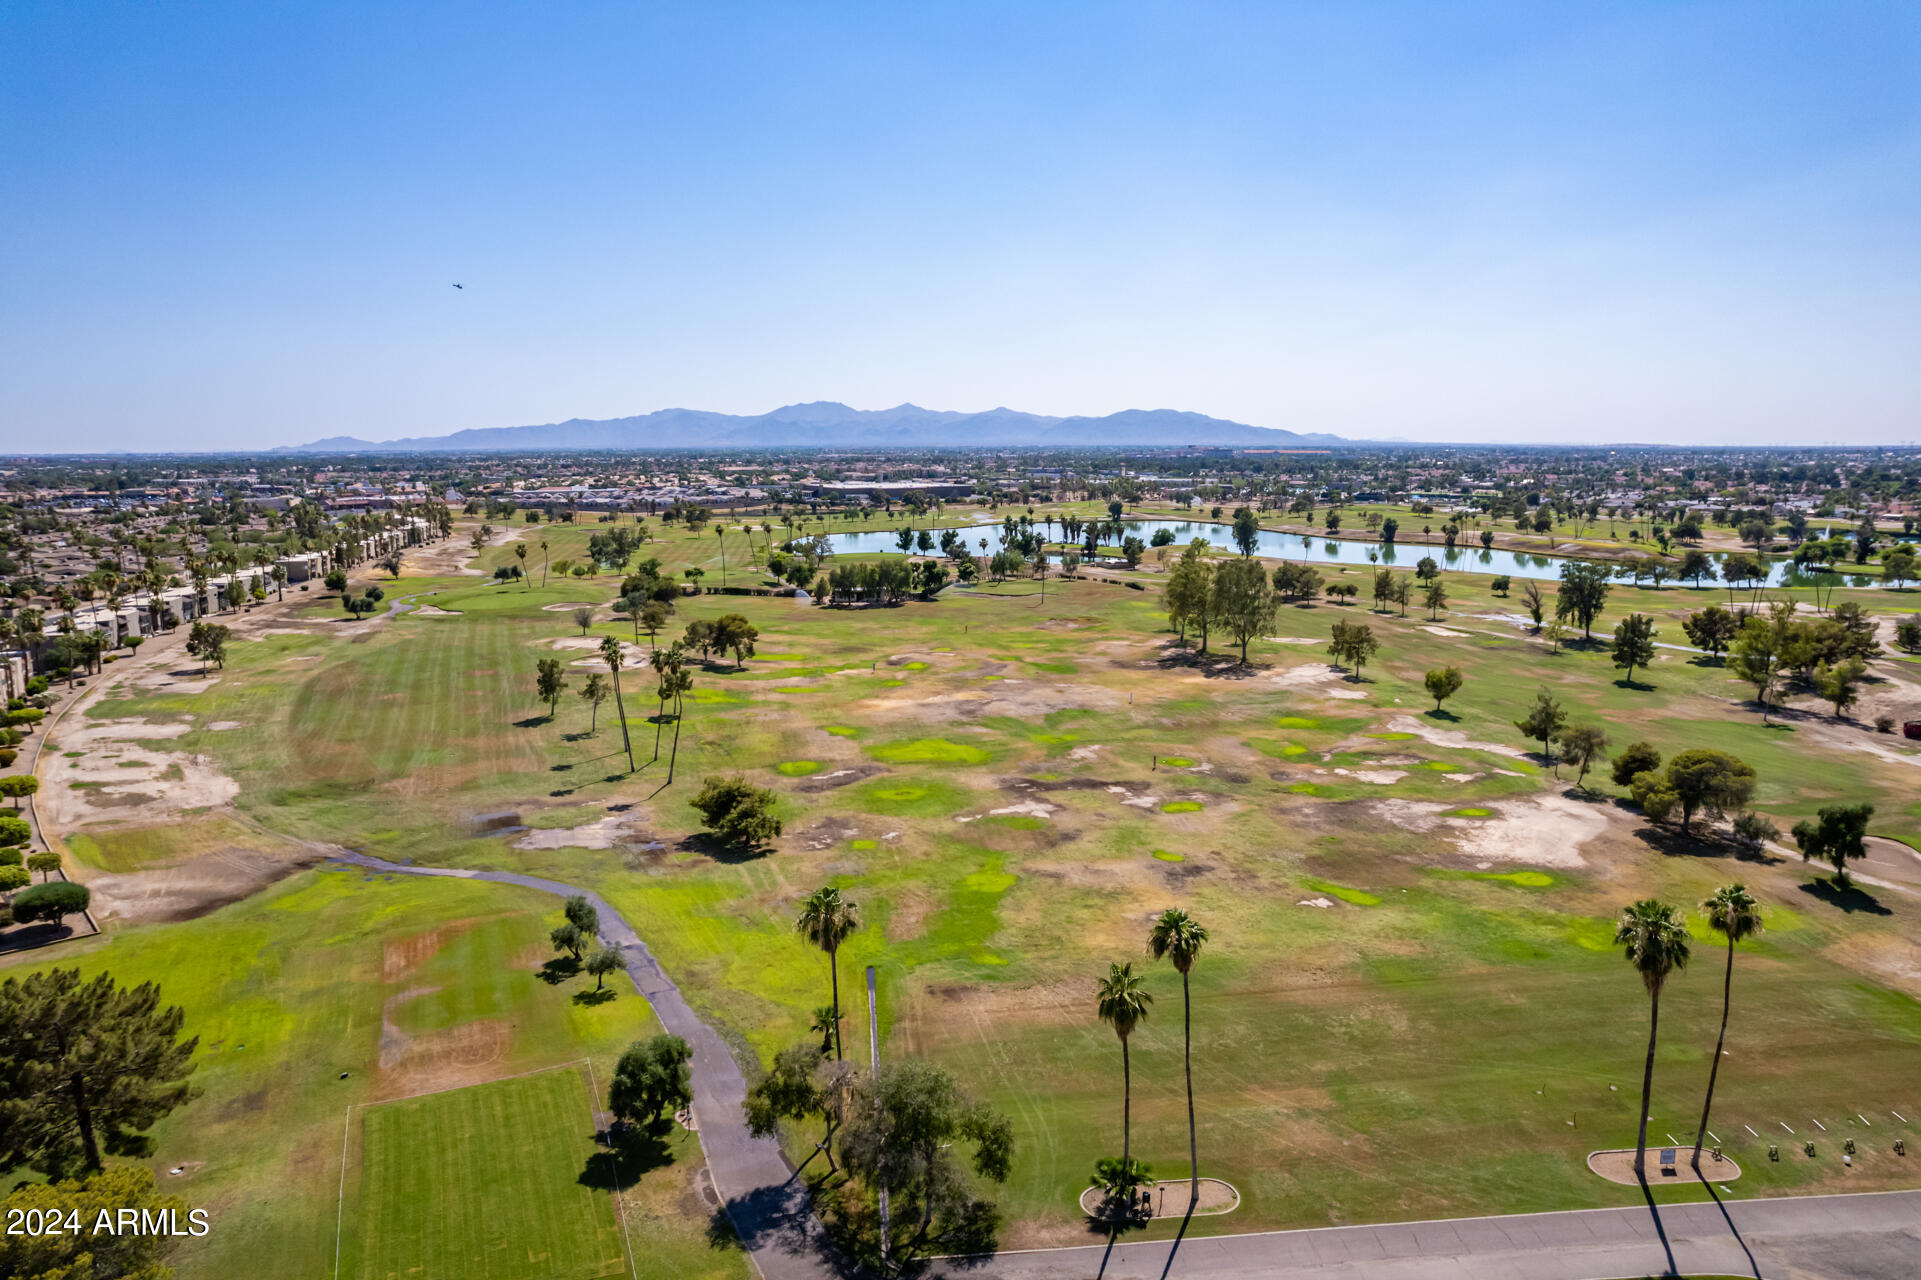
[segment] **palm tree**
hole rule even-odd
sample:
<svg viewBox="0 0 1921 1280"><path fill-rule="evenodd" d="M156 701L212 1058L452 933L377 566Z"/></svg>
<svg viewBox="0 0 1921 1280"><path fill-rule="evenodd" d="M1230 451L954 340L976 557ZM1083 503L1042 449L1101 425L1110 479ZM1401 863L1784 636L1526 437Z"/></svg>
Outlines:
<svg viewBox="0 0 1921 1280"><path fill-rule="evenodd" d="M1686 926L1677 909L1654 899L1644 899L1625 909L1618 922L1615 943L1624 947L1627 960L1640 972L1651 1001L1650 1030L1644 1073L1639 1131L1634 1166L1637 1177L1644 1177L1646 1140L1658 1022L1659 998L1667 977L1674 971L1684 967L1690 955Z"/></svg>
<svg viewBox="0 0 1921 1280"><path fill-rule="evenodd" d="M549 559L548 555L549 545L547 540L543 537L540 542L539 545L543 553L543 574L542 585L543 589L547 583L548 567Z"/></svg>
<svg viewBox="0 0 1921 1280"><path fill-rule="evenodd" d="M1723 1014L1714 1054L1703 1112L1694 1147L1692 1162L1698 1173L1702 1139L1706 1131L1727 1028L1731 996L1731 980L1735 943L1760 933L1764 928L1760 906L1742 884L1736 883L1720 887L1703 905L1710 927L1727 939L1727 959L1724 978Z"/></svg>
<svg viewBox="0 0 1921 1280"><path fill-rule="evenodd" d="M603 637L599 647L599 654L609 667L613 678L615 699L622 730L624 748L629 760L630 773L635 768L622 698L622 690L620 678L623 656L618 638L610 635Z"/></svg>
<svg viewBox="0 0 1921 1280"><path fill-rule="evenodd" d="M528 553L527 544L523 541L515 544L514 553L520 564L524 586L529 589L531 588L531 581L525 570Z"/></svg>
<svg viewBox="0 0 1921 1280"><path fill-rule="evenodd" d="M805 899L794 927L829 957L832 988L832 1030L835 1056L838 1061L842 1056L838 986L837 953L841 944L860 924L858 903L842 897L838 888L821 887Z"/></svg>
<svg viewBox="0 0 1921 1280"><path fill-rule="evenodd" d="M1190 1131L1190 1172L1191 1178L1190 1209L1198 1203L1198 1173L1196 1129L1191 1070L1191 997L1189 987L1189 971L1209 937L1207 929L1181 909L1169 908L1158 917L1150 933L1147 950L1154 959L1170 958L1182 978L1184 1063Z"/></svg>
<svg viewBox="0 0 1921 1280"><path fill-rule="evenodd" d="M1122 1047L1124 1080L1122 1169L1125 1177L1131 1174L1131 1068L1129 1060L1129 1037L1138 1024L1146 1018L1153 998L1145 989L1143 978L1133 974L1131 962L1126 964L1110 964L1110 973L1097 984L1097 1011L1100 1018L1114 1028Z"/></svg>

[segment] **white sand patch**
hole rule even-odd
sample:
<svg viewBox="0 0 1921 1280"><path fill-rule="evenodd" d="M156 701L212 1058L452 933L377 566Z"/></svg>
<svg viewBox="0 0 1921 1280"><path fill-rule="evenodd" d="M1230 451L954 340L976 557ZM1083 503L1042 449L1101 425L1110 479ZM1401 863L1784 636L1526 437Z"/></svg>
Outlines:
<svg viewBox="0 0 1921 1280"><path fill-rule="evenodd" d="M529 830L513 847L524 850L549 850L574 847L599 850L608 849L628 834L628 824L632 818L632 814L613 814L578 827Z"/></svg>
<svg viewBox="0 0 1921 1280"><path fill-rule="evenodd" d="M1441 729L1415 717L1403 715L1395 718L1389 725L1390 731L1410 733L1435 745L1460 750L1476 750L1495 753L1514 758L1525 758L1526 752L1508 745L1483 742L1472 740L1465 732Z"/></svg>
<svg viewBox="0 0 1921 1280"><path fill-rule="evenodd" d="M1145 809L1157 806L1160 801L1159 797L1149 794L1136 795L1126 787L1115 785L1105 788L1107 792L1123 796L1122 804Z"/></svg>
<svg viewBox="0 0 1921 1280"><path fill-rule="evenodd" d="M1468 783L1476 780L1485 775L1479 772L1471 772L1463 773L1449 772L1443 774L1444 779L1458 783Z"/></svg>
<svg viewBox="0 0 1921 1280"><path fill-rule="evenodd" d="M222 720L214 722L204 727L209 731L216 732L223 732L242 727L242 722Z"/></svg>
<svg viewBox="0 0 1921 1280"><path fill-rule="evenodd" d="M1332 901L1324 896L1299 901L1296 905L1324 909L1331 909L1334 905Z"/></svg>
<svg viewBox="0 0 1921 1280"><path fill-rule="evenodd" d="M417 605L414 611L417 616L430 617L454 617L461 616L461 611L453 611L440 608L435 605Z"/></svg>
<svg viewBox="0 0 1921 1280"><path fill-rule="evenodd" d="M1472 821L1459 841L1460 851L1466 856L1533 865L1571 868L1586 865L1578 849L1607 828L1607 817L1601 809L1552 792L1535 797L1530 803L1497 806L1497 818Z"/></svg>
<svg viewBox="0 0 1921 1280"><path fill-rule="evenodd" d="M974 822L985 816L1028 816L1043 819L1049 818L1059 807L1039 800L1030 800L991 810L987 814L957 817L956 821L964 824Z"/></svg>
<svg viewBox="0 0 1921 1280"><path fill-rule="evenodd" d="M1284 687L1305 687L1345 679L1345 673L1326 663L1310 662L1282 669L1273 676L1274 681Z"/></svg>
<svg viewBox="0 0 1921 1280"><path fill-rule="evenodd" d="M1367 692L1363 690L1340 689L1324 691L1324 696L1337 699L1348 700L1356 700L1365 699L1369 696Z"/></svg>
<svg viewBox="0 0 1921 1280"><path fill-rule="evenodd" d="M220 772L206 755L167 751L142 745L153 740L177 738L195 726L179 721L158 725L130 719L61 724L58 736L58 749L85 753L77 759L49 750L41 756L43 783L37 800L48 826L57 831L75 830L91 823L157 825L190 811L229 805L238 793L238 783Z"/></svg>
<svg viewBox="0 0 1921 1280"><path fill-rule="evenodd" d="M1395 799L1375 802L1372 807L1376 815L1403 828L1419 832L1441 831L1454 837L1459 854L1480 864L1511 863L1560 868L1577 868L1586 864L1579 851L1582 845L1606 829L1608 818L1602 809L1550 792L1525 801L1485 805L1495 811L1493 817L1477 819L1445 817L1446 805Z"/></svg>
<svg viewBox="0 0 1921 1280"><path fill-rule="evenodd" d="M541 606L541 611L548 612L569 612L575 609L584 608L597 608L601 606L588 602L561 602Z"/></svg>
<svg viewBox="0 0 1921 1280"><path fill-rule="evenodd" d="M1458 638L1468 634L1464 632L1439 625L1422 625L1419 629L1425 632L1440 636Z"/></svg>
<svg viewBox="0 0 1921 1280"><path fill-rule="evenodd" d="M1310 646L1324 644L1323 640L1317 637L1295 636L1270 636L1265 638L1268 642L1273 643Z"/></svg>
<svg viewBox="0 0 1921 1280"><path fill-rule="evenodd" d="M1070 749L1067 759L1075 761L1089 761L1095 759L1098 752L1103 748L1103 744L1088 744Z"/></svg>
<svg viewBox="0 0 1921 1280"><path fill-rule="evenodd" d="M1337 768L1332 771L1338 775L1350 778L1365 783L1381 785L1388 785L1397 782L1407 776L1407 772L1400 770L1351 770L1344 768Z"/></svg>

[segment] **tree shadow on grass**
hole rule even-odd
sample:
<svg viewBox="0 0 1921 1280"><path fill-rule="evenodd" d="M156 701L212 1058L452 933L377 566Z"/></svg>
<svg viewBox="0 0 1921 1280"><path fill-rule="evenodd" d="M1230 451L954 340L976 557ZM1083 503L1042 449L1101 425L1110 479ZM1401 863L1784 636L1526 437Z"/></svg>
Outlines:
<svg viewBox="0 0 1921 1280"><path fill-rule="evenodd" d="M1437 708L1419 713L1424 717L1450 722L1457 722L1461 719L1457 714Z"/></svg>
<svg viewBox="0 0 1921 1280"><path fill-rule="evenodd" d="M1786 860L1768 852L1764 847L1758 848L1702 830L1681 831L1678 827L1659 826L1648 824L1635 829L1633 836L1657 852L1672 857L1723 859L1729 858L1766 865L1777 865ZM1627 802L1617 799L1614 803L1635 813Z"/></svg>
<svg viewBox="0 0 1921 1280"><path fill-rule="evenodd" d="M672 1150L655 1126L636 1126L618 1123L609 1132L596 1135L602 1148L589 1158L578 1179L579 1184L597 1190L631 1189L645 1174L675 1162Z"/></svg>
<svg viewBox="0 0 1921 1280"><path fill-rule="evenodd" d="M577 975L581 969L581 962L571 956L561 956L547 960L535 973L542 981L551 986L557 986Z"/></svg>
<svg viewBox="0 0 1921 1280"><path fill-rule="evenodd" d="M515 728L529 728L538 727L550 723L551 717L544 715L536 715L512 722Z"/></svg>
<svg viewBox="0 0 1921 1280"><path fill-rule="evenodd" d="M1889 916L1894 913L1876 897L1854 883L1843 889L1838 887L1830 879L1822 879L1799 884L1800 891L1849 914L1860 913L1881 916Z"/></svg>
<svg viewBox="0 0 1921 1280"><path fill-rule="evenodd" d="M589 988L575 993L572 998L574 1004L589 1007L597 1006L610 1002L616 998L617 992L611 987Z"/></svg>
<svg viewBox="0 0 1921 1280"><path fill-rule="evenodd" d="M726 842L707 832L699 832L682 839L676 846L682 852L699 854L726 865L735 865L756 861L774 852L772 845L765 843L742 844Z"/></svg>

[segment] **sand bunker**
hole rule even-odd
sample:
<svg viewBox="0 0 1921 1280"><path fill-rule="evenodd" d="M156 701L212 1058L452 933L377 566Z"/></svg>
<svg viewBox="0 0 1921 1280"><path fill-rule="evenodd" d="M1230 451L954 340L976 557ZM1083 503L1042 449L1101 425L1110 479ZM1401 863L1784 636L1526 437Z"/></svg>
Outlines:
<svg viewBox="0 0 1921 1280"><path fill-rule="evenodd" d="M461 616L460 611L453 611L444 609L431 605L422 604L415 607L414 612L416 616L431 617L454 617Z"/></svg>
<svg viewBox="0 0 1921 1280"><path fill-rule="evenodd" d="M1468 633L1437 625L1422 625L1419 630L1440 636L1457 638L1464 636Z"/></svg>
<svg viewBox="0 0 1921 1280"><path fill-rule="evenodd" d="M633 814L612 814L578 827L528 830L513 846L523 850L550 850L564 848L608 849L623 842L634 833L631 827Z"/></svg>
<svg viewBox="0 0 1921 1280"><path fill-rule="evenodd" d="M139 720L75 721L69 716L59 725L41 758L42 786L36 801L43 820L55 833L69 831L97 821L136 826L160 825L191 811L229 805L238 793L238 784L218 770L206 755L167 751L152 745L154 740L178 737L194 727L184 722L156 725ZM68 758L67 752L83 752L78 758Z"/></svg>
<svg viewBox="0 0 1921 1280"><path fill-rule="evenodd" d="M554 603L541 606L541 610L545 612L568 612L581 608L597 608L601 606L588 602L578 601Z"/></svg>
<svg viewBox="0 0 1921 1280"><path fill-rule="evenodd" d="M1471 740L1466 733L1452 730L1443 730L1413 716L1401 715L1390 722L1389 729L1394 732L1409 733L1435 745L1458 750L1475 750L1495 753L1518 759L1526 758L1527 752L1508 745Z"/></svg>
<svg viewBox="0 0 1921 1280"><path fill-rule="evenodd" d="M1459 855L1482 866L1502 861L1557 868L1576 868L1586 865L1580 853L1581 846L1604 831L1608 821L1605 811L1558 794L1543 794L1527 800L1488 805L1494 816L1474 819L1445 816L1449 805L1394 799L1372 803L1374 813L1395 825L1419 832L1439 831L1454 836Z"/></svg>

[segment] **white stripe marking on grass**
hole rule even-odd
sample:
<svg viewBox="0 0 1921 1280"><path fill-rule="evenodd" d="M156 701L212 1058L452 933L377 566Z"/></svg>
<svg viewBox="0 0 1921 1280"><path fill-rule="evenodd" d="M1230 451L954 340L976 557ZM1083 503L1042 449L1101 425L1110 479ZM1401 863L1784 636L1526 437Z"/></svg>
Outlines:
<svg viewBox="0 0 1921 1280"><path fill-rule="evenodd" d="M1857 1113L1857 1118L1861 1119L1863 1124L1868 1127L1872 1127L1871 1122L1867 1121L1864 1115Z"/></svg>
<svg viewBox="0 0 1921 1280"><path fill-rule="evenodd" d="M1904 1123L1909 1123L1903 1115L1897 1111L1891 1111L1891 1113L1895 1115L1897 1119Z"/></svg>
<svg viewBox="0 0 1921 1280"><path fill-rule="evenodd" d="M343 1132L342 1165L337 1203L336 1250L334 1277L338 1280L341 1254L342 1229L344 1218L344 1189L351 1124L352 1105L347 1108Z"/></svg>
<svg viewBox="0 0 1921 1280"><path fill-rule="evenodd" d="M1666 1134L1666 1135L1670 1143L1677 1146L1682 1145L1671 1133Z"/></svg>
<svg viewBox="0 0 1921 1280"><path fill-rule="evenodd" d="M1758 1138L1758 1133L1752 1129L1752 1127L1744 1124L1743 1128L1746 1128L1750 1135Z"/></svg>
<svg viewBox="0 0 1921 1280"><path fill-rule="evenodd" d="M1812 1122L1824 1133L1827 1131L1824 1125L1823 1126L1819 1120L1811 1118Z"/></svg>
<svg viewBox="0 0 1921 1280"><path fill-rule="evenodd" d="M1709 1138L1718 1144L1723 1140L1719 1139L1712 1131L1707 1131Z"/></svg>
<svg viewBox="0 0 1921 1280"><path fill-rule="evenodd" d="M632 1249L624 1209L624 1202L618 1176L618 1153L610 1141L610 1150L612 1155L611 1166L614 1174L617 1215L620 1221L623 1237L630 1263L630 1273L638 1280L637 1261ZM590 1123L599 1130L597 1107L599 1095L596 1077L590 1059L583 1059L589 1078L590 1088L589 1105Z"/></svg>
<svg viewBox="0 0 1921 1280"><path fill-rule="evenodd" d="M1796 1132L1784 1122L1779 1122L1781 1127L1792 1135Z"/></svg>

